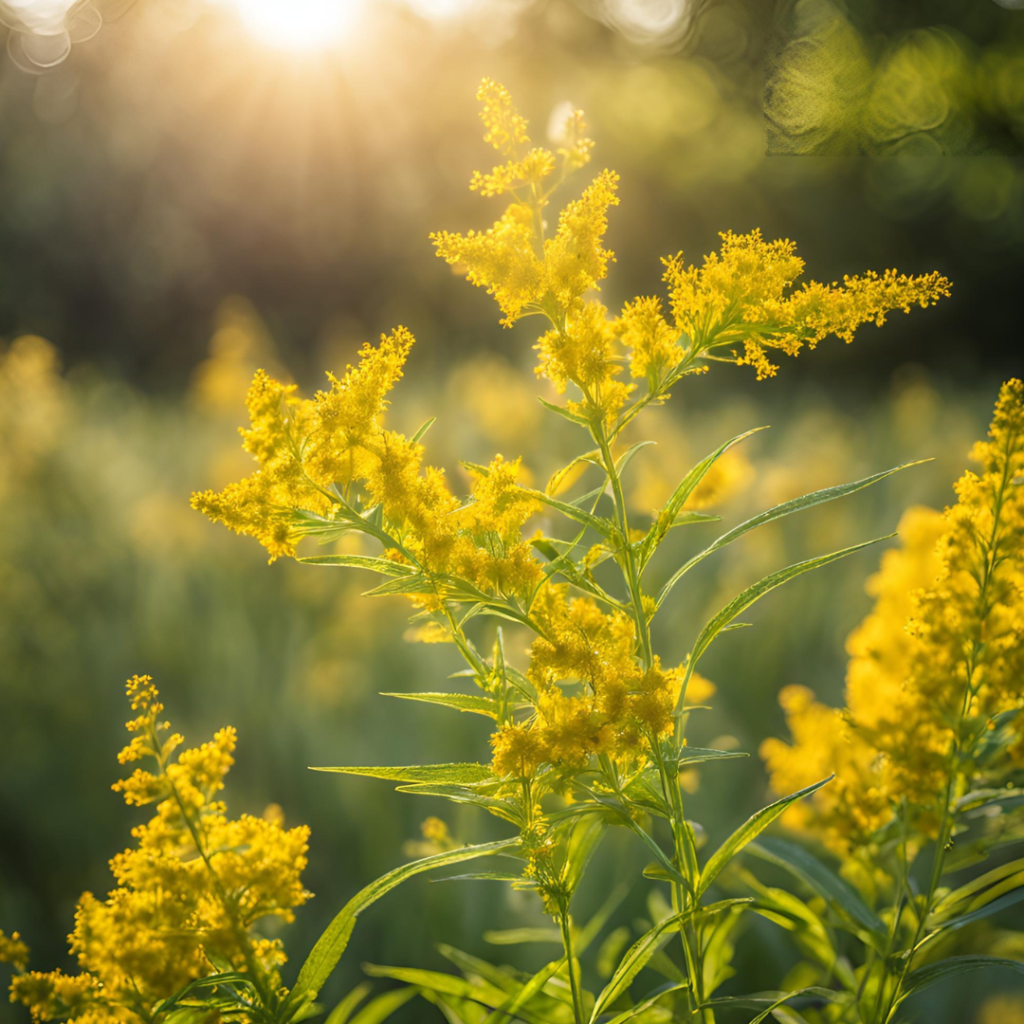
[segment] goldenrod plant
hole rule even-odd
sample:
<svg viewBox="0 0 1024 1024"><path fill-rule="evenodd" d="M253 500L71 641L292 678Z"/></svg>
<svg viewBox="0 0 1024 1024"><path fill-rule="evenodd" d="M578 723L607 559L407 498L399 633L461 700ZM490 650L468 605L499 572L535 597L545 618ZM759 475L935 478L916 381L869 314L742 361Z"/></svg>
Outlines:
<svg viewBox="0 0 1024 1024"><path fill-rule="evenodd" d="M980 923L1024 899L1024 858L1007 858L1007 852L1024 837L1024 734L1020 720L1024 697L1024 383L1015 379L1002 386L988 436L971 453L979 469L967 472L955 483L957 502L943 513L920 507L907 512L900 527L901 547L888 552L869 585L876 607L850 637L845 709L820 704L809 690L794 685L780 694L793 741L767 740L761 748L776 791L802 784L826 764L835 781L786 815L796 838L815 843L838 858L839 874L803 843L771 838L753 847L760 857L788 869L817 900L798 911L748 871L740 879L767 911L784 918L808 960L796 972L821 983L836 982L847 992L844 1001L807 1019L887 1024L900 1018L906 999L942 979L992 966L1023 973L1024 936ZM849 930L857 941L851 950L835 944L835 929Z"/></svg>
<svg viewBox="0 0 1024 1024"><path fill-rule="evenodd" d="M674 254L663 261L667 298L637 296L614 317L595 297L614 257L604 244L608 213L617 203L617 174L605 169L548 224L552 195L593 155L582 113L571 114L553 151L531 145L527 124L502 86L485 79L479 92L486 135L503 162L470 180L473 192L510 200L499 220L485 231L435 233L437 254L495 297L505 325L540 316L537 375L566 401L541 403L579 433L579 452L541 488L532 486L520 459L495 455L487 465L464 463L472 482L469 496L457 495L444 472L424 462L429 421L410 437L385 425L385 413L415 340L398 326L311 399L260 370L249 388L243 446L257 464L252 475L224 489L194 494L193 508L262 544L271 558L373 572L384 579L370 594L408 598L417 639L451 643L462 659L461 684L442 692L387 694L480 716L490 727L491 761L321 769L397 782L401 791L476 806L501 820L509 835L491 842L460 846L435 819L412 852L427 854L384 875L350 900L315 944L289 990L280 981L281 948L251 931L268 914L286 918L307 897L300 883L306 833L248 819L231 822L213 797L230 762L233 732L169 761L177 737L162 737L155 693L145 680L130 685L141 716L124 758L155 757L159 771L136 774L119 786L130 801L159 800L156 821L139 831L140 851L114 860L120 888L106 904L82 898L102 926L72 938L84 972L74 977L17 973L13 992L42 1019L161 1022L223 1018L289 1024L319 1012L315 1000L349 943L358 914L413 874L488 856L500 867L459 876L496 881L536 894L563 952L532 976L445 949L464 976L406 968L371 968L405 984L359 1010L361 987L330 1012L328 1024L384 1019L390 1009L418 994L463 1024L616 1024L684 1020L713 1024L718 1007L753 1005L760 1022L792 999L851 1001L825 977L765 996L721 997L740 924L761 907L757 895L729 892L741 875L736 859L780 816L826 786L834 769L824 758L819 771L744 822L710 853L702 829L686 815L687 773L742 754L687 743L688 719L716 690L698 670L709 645L740 625L744 612L783 583L876 543L871 539L778 569L739 593L698 629L684 661L671 665L653 648L652 621L668 614L674 590L695 567L760 526L865 489L906 467L898 466L780 503L701 544L680 567L665 567L657 555L672 530L705 530L719 518L706 510L708 495L744 465L722 472L752 430L723 442L684 474L658 509L638 518L626 499L629 476L644 458L641 414L717 364L751 366L759 380L776 375L779 355L797 356L833 334L848 343L859 326L936 302L950 290L940 274L867 273L832 284L798 283L804 268L792 242L725 232L720 249L695 266ZM614 913L620 890L585 924L573 919L573 900L597 847L612 826L628 830L651 861L643 873L653 884L649 926L634 940L618 927L601 944L594 963L601 990L588 991L580 963ZM154 956L152 979L121 963L147 948L146 921L138 943L115 942L119 899L151 914L171 892L187 914L172 936L158 928L153 943L173 941L174 954ZM508 622L530 637L525 660L504 642ZM20 973L25 968L21 940L13 936L0 948ZM271 877L248 878L250 850L268 858ZM333 553L298 553L309 539L335 546ZM155 843L168 878L145 866Z"/></svg>
<svg viewBox="0 0 1024 1024"><path fill-rule="evenodd" d="M687 473L662 507L639 523L631 521L622 479L647 440L624 447L622 433L647 406L664 403L674 388L718 362L752 366L759 379L776 374L775 353L794 356L833 334L848 342L862 323L883 324L889 311L929 306L949 291L941 275L864 274L834 285L796 284L804 268L792 242L724 233L721 250L693 267L678 254L664 260L670 319L658 297L638 297L613 318L594 297L614 256L604 245L608 210L617 203L617 174L605 169L548 226L547 213L555 189L592 157L582 113L569 116L556 152L531 145L527 125L503 87L486 79L479 90L486 136L505 162L471 179L473 191L512 200L488 230L433 235L437 254L495 297L507 327L531 315L544 320L537 370L567 402L545 406L580 429L583 450L541 490L521 484L522 463L496 455L489 465L466 465L474 483L468 499L454 495L442 470L424 465L424 426L411 438L384 426L382 416L414 342L408 330L398 327L311 400L260 372L250 388L243 444L259 464L252 476L221 491L196 494L192 504L212 519L259 540L270 553L314 565L367 569L386 578L372 595L407 595L422 639L453 641L473 691L392 694L479 715L492 721L491 764L461 763L390 767L339 766L328 770L398 781L400 790L480 806L515 828L514 839L499 852L519 859L517 871L476 873L536 892L562 938L563 956L529 979L511 975L462 982L400 968L389 973L416 985L456 1020L507 1019L584 1022L666 1019L677 1011L711 1023L714 991L729 974L730 938L750 899L709 899L715 882L736 855L792 804L825 784L827 773L752 816L707 858L700 855L697 827L685 816L681 770L737 756L736 752L691 748L684 733L693 707L714 691L697 670L702 655L756 601L790 579L859 550L873 540L782 568L745 590L702 627L684 663L666 666L652 647L651 624L684 576L701 561L763 524L868 487L903 467L787 501L737 526L702 548L654 590L644 576L670 530L716 520L690 503L717 460L752 431L721 444ZM671 907L621 957L600 993L584 991L578 957L595 935L573 924L571 900L605 831L614 824L631 830L653 859L646 874L668 885ZM296 545L309 536L328 543L357 536L366 544L359 550L298 557ZM527 628L534 638L523 666L504 646L502 620ZM641 997L630 990L638 973L654 961L669 975L669 985ZM592 476L584 494L556 498L583 470ZM548 525L554 515L564 526L526 533L531 519ZM674 935L677 960L659 954Z"/></svg>

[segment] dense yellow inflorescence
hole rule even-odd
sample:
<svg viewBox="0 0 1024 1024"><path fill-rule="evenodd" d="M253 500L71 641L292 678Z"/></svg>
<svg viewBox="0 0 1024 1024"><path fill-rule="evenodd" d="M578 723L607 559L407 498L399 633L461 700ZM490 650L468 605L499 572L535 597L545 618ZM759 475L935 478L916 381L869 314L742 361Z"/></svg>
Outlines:
<svg viewBox="0 0 1024 1024"><path fill-rule="evenodd" d="M400 327L374 347L365 345L357 367L350 367L342 379L329 375L331 388L310 399L298 398L296 386L281 384L259 371L246 398L252 426L242 430L243 445L259 464L258 472L218 493L208 491L193 495L192 506L237 532L257 538L274 558L295 555L306 524L296 513L309 513L327 522L337 521L340 509L350 510L357 494L365 508L380 507L386 533L395 541L387 555L436 575L453 574L491 592L518 594L528 591L542 580L541 570L520 530L539 506L517 482L522 463L497 456L489 466L474 470L471 501L464 506L451 492L442 470L423 465L423 447L400 432L386 429L382 422L389 392L400 376L414 338Z"/></svg>
<svg viewBox="0 0 1024 1024"><path fill-rule="evenodd" d="M675 711L685 674L685 667L663 669L657 657L646 672L636 659L635 625L629 616L619 611L603 612L591 598L570 597L566 586L549 585L543 589L531 610L544 634L533 642L527 676L539 695L535 712L527 722L504 725L492 738L495 772L501 776L529 777L543 764L581 768L595 755L606 754L625 763L643 756L652 741L673 733ZM687 701L700 703L715 691L711 683L694 673L687 687Z"/></svg>
<svg viewBox="0 0 1024 1024"><path fill-rule="evenodd" d="M760 380L778 372L768 355L771 349L794 357L805 347L812 348L830 334L850 343L858 326L871 321L880 327L893 310L908 312L915 305L926 308L949 294L950 282L937 273L909 277L894 270L844 277L842 285L810 281L795 289L795 281L802 275L805 262L796 255L794 242L787 240L764 241L758 229L746 235L724 232L719 252L705 256L701 267L685 264L681 253L663 260L675 327L688 336L698 351L718 354L717 349L728 349L733 362L754 367Z"/></svg>
<svg viewBox="0 0 1024 1024"><path fill-rule="evenodd" d="M793 742L767 740L761 748L776 791L789 792L835 770L836 780L791 814L791 823L818 831L840 854L870 843L872 835L892 820L895 806L903 800L924 834L936 835L944 801L962 787L1006 766L975 763L974 750L995 716L1024 706L1020 683L1024 672L1024 383L1013 379L1002 387L988 438L971 452L981 469L965 473L955 486L958 502L943 514L922 508L909 511L900 526L902 548L887 553L868 590L877 598L874 610L850 636L846 707L842 712L820 705L808 690L792 686L781 693ZM1011 758L1021 758L1020 742L1010 747ZM946 791L951 774L954 780L952 794Z"/></svg>
<svg viewBox="0 0 1024 1024"><path fill-rule="evenodd" d="M229 963L232 969L247 972L271 991L281 988L276 969L286 960L280 942L259 937L253 927L269 917L291 922L295 909L310 898L300 879L307 862L308 827L282 828L278 816L229 818L224 803L216 797L233 762L235 730L223 729L209 742L173 755L184 739L161 720L163 707L150 677L135 677L128 682L128 696L137 715L127 725L133 737L118 757L122 765L148 758L155 770L136 768L132 775L114 785L130 806L157 803L153 819L131 830L135 843L109 862L117 886L102 900L86 892L79 901L69 945L81 969L77 975L32 971L14 977L10 997L28 1006L35 1020L65 1019L83 1024L98 1024L151 1019L153 1008L194 980L215 973L215 965Z"/></svg>

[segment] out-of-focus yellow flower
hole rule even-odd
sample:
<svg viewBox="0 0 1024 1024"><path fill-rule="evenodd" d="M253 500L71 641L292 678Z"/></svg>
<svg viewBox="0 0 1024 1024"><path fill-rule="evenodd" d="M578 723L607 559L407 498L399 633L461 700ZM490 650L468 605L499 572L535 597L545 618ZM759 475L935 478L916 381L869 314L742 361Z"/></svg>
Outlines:
<svg viewBox="0 0 1024 1024"><path fill-rule="evenodd" d="M9 936L0 928L0 963L8 963L18 972L23 972L27 967L29 956L29 948L17 931L12 932Z"/></svg>
<svg viewBox="0 0 1024 1024"><path fill-rule="evenodd" d="M956 484L958 503L942 514L925 509L912 509L900 524L902 547L886 554L879 573L868 583L877 605L847 641L850 658L844 713L819 705L807 690L787 688L782 695L793 743L769 740L761 748L775 789L787 793L834 770L836 779L790 816L824 831L825 838L841 853L870 842L872 833L891 820L896 805L905 801L917 827L928 836L937 834L950 772L969 783L1008 766L974 762L974 747L995 715L1022 706L1020 683L1024 670L1024 436L1024 383L1012 379L1001 390L988 438L971 452L982 471L965 473ZM1021 757L1021 741L1008 747L1014 763Z"/></svg>
<svg viewBox="0 0 1024 1024"><path fill-rule="evenodd" d="M67 413L64 383L59 374L59 358L56 350L50 343L35 335L24 335L14 340L0 355L0 500L10 486L30 472L41 457L54 448L61 436Z"/></svg>
<svg viewBox="0 0 1024 1024"><path fill-rule="evenodd" d="M479 432L485 440L500 449L515 446L527 451L533 446L543 413L532 384L507 361L492 353L475 357L458 366L450 376L448 391L452 399L452 405L465 410L471 418L475 432Z"/></svg>
<svg viewBox="0 0 1024 1024"><path fill-rule="evenodd" d="M207 358L196 367L190 383L189 398L202 411L216 415L236 412L241 398L258 365L267 366L274 360L274 346L263 322L254 307L246 300L238 296L233 296L222 301L217 308L213 333L209 342Z"/></svg>
<svg viewBox="0 0 1024 1024"><path fill-rule="evenodd" d="M196 979L212 973L214 962L227 962L275 990L281 987L277 969L286 959L280 943L255 936L253 926L270 916L289 921L309 896L301 882L310 832L305 826L284 830L281 816L227 818L226 807L216 796L233 761L235 730L221 729L213 741L171 757L183 740L161 719L164 709L150 677L132 677L126 690L136 717L127 723L133 738L118 757L121 764L151 758L155 771L140 769L114 786L131 806L157 802L154 818L132 830L136 845L115 856L109 863L117 885L103 901L86 892L79 901L69 946L82 971L74 977L58 971L21 974L12 981L11 998L28 1006L35 1020L67 1019L85 1024L148 1018L157 1004Z"/></svg>
<svg viewBox="0 0 1024 1024"><path fill-rule="evenodd" d="M1013 994L1001 994L987 998L982 1005L975 1019L975 1024L1024 1024L1024 996Z"/></svg>

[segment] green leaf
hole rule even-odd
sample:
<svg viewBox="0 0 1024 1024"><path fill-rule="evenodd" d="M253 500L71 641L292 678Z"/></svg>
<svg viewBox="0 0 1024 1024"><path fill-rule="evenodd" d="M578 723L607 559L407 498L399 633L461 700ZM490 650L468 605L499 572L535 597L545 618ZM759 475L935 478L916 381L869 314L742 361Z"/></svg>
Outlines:
<svg viewBox="0 0 1024 1024"><path fill-rule="evenodd" d="M414 987L406 987L387 992L377 997L361 1009L350 1024L379 1024L389 1018L403 1005L408 1002L418 994L418 990Z"/></svg>
<svg viewBox="0 0 1024 1024"><path fill-rule="evenodd" d="M594 1024L599 1016L626 990L636 976L648 962L658 949L664 933L668 930L677 927L685 915L677 914L665 918L642 936L632 945L623 957L608 983L597 998L590 1019L590 1024Z"/></svg>
<svg viewBox="0 0 1024 1024"><path fill-rule="evenodd" d="M523 876L519 874L495 872L475 872L449 876L433 879L434 883L457 881L499 881L509 883L523 882Z"/></svg>
<svg viewBox="0 0 1024 1024"><path fill-rule="evenodd" d="M533 998L541 993L546 985L561 969L567 961L563 959L550 962L521 987L518 993L493 1011L482 1024L506 1024L520 1009L528 1004Z"/></svg>
<svg viewBox="0 0 1024 1024"><path fill-rule="evenodd" d="M537 500L560 512L571 520L588 527L607 539L613 540L616 534L615 527L609 520L595 515L579 507L575 504L563 502L547 495L543 491L531 490L528 493Z"/></svg>
<svg viewBox="0 0 1024 1024"><path fill-rule="evenodd" d="M950 912L957 904L973 897L969 910L981 905L977 901L979 894L984 897L983 890L995 888L999 884L1019 873L1024 873L1024 858L1018 858L985 873L949 893L937 902L931 920L940 920ZM996 888L989 898L995 898L1007 890L1003 888ZM1024 883L1024 877L1012 883L1015 885Z"/></svg>
<svg viewBox="0 0 1024 1024"><path fill-rule="evenodd" d="M604 814L594 813L583 816L574 826L567 844L564 884L570 897L575 891L591 858L608 828L608 823Z"/></svg>
<svg viewBox="0 0 1024 1024"><path fill-rule="evenodd" d="M872 475L853 482L822 489L782 503L749 519L723 534L710 545L695 555L672 576L662 589L658 600L659 606L682 576L704 559L737 539L751 530L786 516L848 495L866 488L900 471L932 460L917 460Z"/></svg>
<svg viewBox="0 0 1024 1024"><path fill-rule="evenodd" d="M595 450L576 457L552 475L545 486L545 493L552 496L556 493L567 476L576 466L585 463L599 465L596 459L601 453Z"/></svg>
<svg viewBox="0 0 1024 1024"><path fill-rule="evenodd" d="M699 462L686 474L656 517L652 526L640 543L638 553L641 568L645 566L664 537L672 527L677 517L682 511L685 503L712 466L722 454L734 445L762 429L763 427L748 431L729 440Z"/></svg>
<svg viewBox="0 0 1024 1024"><path fill-rule="evenodd" d="M547 401L545 399L538 397L538 401L547 409L551 411L565 419L578 425L589 427L589 422L585 417L572 413L566 408Z"/></svg>
<svg viewBox="0 0 1024 1024"><path fill-rule="evenodd" d="M808 851L797 844L773 837L765 837L750 845L749 852L786 870L804 883L836 909L841 915L883 944L886 937L886 927L879 917L868 906L854 887L824 864Z"/></svg>
<svg viewBox="0 0 1024 1024"><path fill-rule="evenodd" d="M295 559L300 562L306 564L362 568L377 572L381 574L397 578L409 577L415 573L413 567L390 560L378 557L348 554L312 556Z"/></svg>
<svg viewBox="0 0 1024 1024"><path fill-rule="evenodd" d="M559 929L551 927L540 927L536 928L524 927L512 929L484 931L483 938L485 942L495 945L506 945L548 943L560 944L562 940Z"/></svg>
<svg viewBox="0 0 1024 1024"><path fill-rule="evenodd" d="M811 986L788 992L774 992L734 997L722 997L706 1001L701 1007L717 1007L743 1009L754 1009L765 1008L748 1024L760 1024L791 999L801 996L811 996L830 1002L841 1002L847 999L847 995L819 986Z"/></svg>
<svg viewBox="0 0 1024 1024"><path fill-rule="evenodd" d="M435 783L460 785L491 782L495 781L490 767L482 764L474 763L450 763L422 766L383 766L361 767L348 766L326 767L315 767L310 770L330 772L409 783Z"/></svg>
<svg viewBox="0 0 1024 1024"><path fill-rule="evenodd" d="M652 440L645 440L633 444L629 449L616 459L615 464L616 473L621 477L623 472L636 453L646 446L657 444Z"/></svg>
<svg viewBox="0 0 1024 1024"><path fill-rule="evenodd" d="M431 417L420 426L411 439L412 444L416 444L421 440L436 421L436 417Z"/></svg>
<svg viewBox="0 0 1024 1024"><path fill-rule="evenodd" d="M439 797L455 803L466 803L475 805L520 828L523 824L521 811L514 803L497 797L491 796L469 787L452 785L422 783L418 784L402 785L396 788L398 792L414 795Z"/></svg>
<svg viewBox="0 0 1024 1024"><path fill-rule="evenodd" d="M908 976L906 986L894 1005L897 1006L910 996L940 981L980 969L993 968L1003 968L1024 974L1024 963L1010 959L980 955L965 955L942 959L911 972Z"/></svg>
<svg viewBox="0 0 1024 1024"><path fill-rule="evenodd" d="M455 709L461 712L477 713L494 719L498 717L497 705L493 698L477 695L471 695L447 693L423 692L402 693L398 692L382 692L381 695L408 700L417 701L439 705Z"/></svg>
<svg viewBox="0 0 1024 1024"><path fill-rule="evenodd" d="M609 1020L606 1024L624 1024L635 1019L653 1006L667 994L688 988L690 983L677 983L662 987L653 995L643 1000L635 1006L617 1015Z"/></svg>
<svg viewBox="0 0 1024 1024"><path fill-rule="evenodd" d="M679 767L715 760L724 760L742 758L750 756L745 752L739 751L725 751L709 748L701 748L685 746L681 748L677 761Z"/></svg>
<svg viewBox="0 0 1024 1024"><path fill-rule="evenodd" d="M704 628L698 637L691 654L690 665L692 669L717 635L739 615L765 595L786 582L808 571L824 566L895 535L891 534L884 537L873 539L829 554L808 559L791 565L767 576L744 591L723 608Z"/></svg>
<svg viewBox="0 0 1024 1024"><path fill-rule="evenodd" d="M949 917L919 943L917 949L929 943L938 936L999 912L1024 900L1024 886L998 896L994 894L991 899L980 903L977 908L966 913Z"/></svg>
<svg viewBox="0 0 1024 1024"><path fill-rule="evenodd" d="M509 850L518 845L518 839L507 839L494 842L463 847L456 850L442 852L401 866L380 877L350 899L327 927L310 952L300 970L296 983L288 997L288 1003L295 1008L314 999L340 959L347 945L359 914L378 899L409 878L426 871Z"/></svg>
<svg viewBox="0 0 1024 1024"><path fill-rule="evenodd" d="M697 887L698 896L704 892L733 857L753 840L793 803L813 793L829 782L834 776L830 777L787 796L758 811L728 837L708 861L702 871Z"/></svg>
<svg viewBox="0 0 1024 1024"><path fill-rule="evenodd" d="M364 963L363 970L372 977L384 977L441 994L459 998L475 1000L493 1008L505 1001L506 993L486 981L475 981L452 974L415 968L389 967Z"/></svg>
<svg viewBox="0 0 1024 1024"><path fill-rule="evenodd" d="M363 982L350 991L334 1008L327 1017L324 1024L347 1024L351 1016L355 1012L356 1008L369 994L372 988L369 982Z"/></svg>

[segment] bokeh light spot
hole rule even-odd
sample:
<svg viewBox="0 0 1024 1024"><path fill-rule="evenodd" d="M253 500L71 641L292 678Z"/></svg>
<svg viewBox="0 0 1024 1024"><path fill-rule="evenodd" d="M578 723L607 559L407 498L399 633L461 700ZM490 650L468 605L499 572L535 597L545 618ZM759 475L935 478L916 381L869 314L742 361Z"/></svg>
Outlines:
<svg viewBox="0 0 1024 1024"><path fill-rule="evenodd" d="M335 44L356 24L366 4L366 0L230 0L246 27L260 41L275 47L297 50L325 49Z"/></svg>

